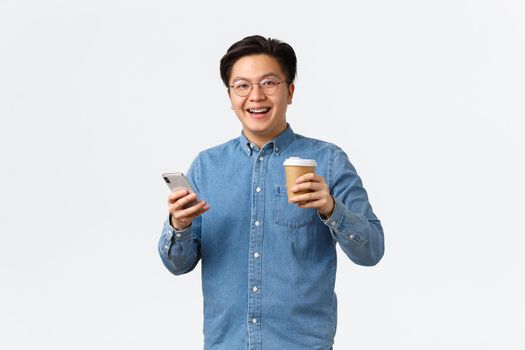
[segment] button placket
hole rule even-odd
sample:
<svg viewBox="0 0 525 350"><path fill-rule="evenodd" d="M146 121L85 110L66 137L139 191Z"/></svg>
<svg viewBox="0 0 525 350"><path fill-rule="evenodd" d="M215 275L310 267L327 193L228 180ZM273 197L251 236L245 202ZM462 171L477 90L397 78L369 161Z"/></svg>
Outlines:
<svg viewBox="0 0 525 350"><path fill-rule="evenodd" d="M251 253L249 261L249 266L248 287L250 291L248 298L248 307L247 314L249 322L248 327L249 349L259 349L262 340L260 320L261 322L261 300L262 270L261 254L264 231L264 195L263 186L265 179L266 167L268 162L266 162L264 153L268 151L268 148L264 148L259 153L255 159L252 181L252 208L251 213L252 223L250 231L250 245L249 250Z"/></svg>

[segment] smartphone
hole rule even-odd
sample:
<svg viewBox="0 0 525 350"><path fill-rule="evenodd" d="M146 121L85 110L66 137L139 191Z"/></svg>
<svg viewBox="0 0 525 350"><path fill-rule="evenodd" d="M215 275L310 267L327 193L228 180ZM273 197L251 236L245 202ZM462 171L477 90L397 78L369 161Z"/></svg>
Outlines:
<svg viewBox="0 0 525 350"><path fill-rule="evenodd" d="M191 186L190 182L184 174L179 172L174 173L163 173L162 176L164 180L170 189L172 191L176 191L185 189L192 193L195 192ZM183 209L185 209L195 205L200 202L197 198L189 203L183 206Z"/></svg>

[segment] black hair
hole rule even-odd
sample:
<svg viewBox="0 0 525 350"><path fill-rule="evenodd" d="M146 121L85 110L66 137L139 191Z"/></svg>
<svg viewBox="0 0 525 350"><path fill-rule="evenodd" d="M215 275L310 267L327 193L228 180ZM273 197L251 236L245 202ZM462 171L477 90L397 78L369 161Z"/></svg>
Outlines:
<svg viewBox="0 0 525 350"><path fill-rule="evenodd" d="M270 38L265 38L259 35L255 35L246 37L230 46L226 53L222 58L220 62L220 70L221 78L227 88L229 85L229 81L231 74L232 68L236 61L245 56L257 54L266 54L276 59L286 77L287 82L291 83L295 80L297 67L297 61L295 53L292 47L288 44L279 40Z"/></svg>

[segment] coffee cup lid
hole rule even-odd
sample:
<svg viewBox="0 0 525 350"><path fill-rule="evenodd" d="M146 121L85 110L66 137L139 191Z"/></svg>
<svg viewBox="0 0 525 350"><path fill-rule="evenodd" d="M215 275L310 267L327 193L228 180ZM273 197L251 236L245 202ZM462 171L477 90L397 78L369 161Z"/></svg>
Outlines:
<svg viewBox="0 0 525 350"><path fill-rule="evenodd" d="M299 157L289 157L283 162L283 166L317 166L316 160L312 159L303 159Z"/></svg>

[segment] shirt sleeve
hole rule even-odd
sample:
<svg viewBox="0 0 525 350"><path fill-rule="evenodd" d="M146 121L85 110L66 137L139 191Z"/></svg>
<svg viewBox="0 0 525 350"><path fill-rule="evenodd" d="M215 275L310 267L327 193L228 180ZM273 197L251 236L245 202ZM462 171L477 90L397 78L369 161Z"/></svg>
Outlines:
<svg viewBox="0 0 525 350"><path fill-rule="evenodd" d="M335 204L332 214L328 219L321 218L329 228L333 238L337 241L347 256L356 264L366 266L376 265L381 259L384 253L384 237L381 223L374 213L368 199L367 193L358 174L345 153L339 147L334 146L330 160L328 182Z"/></svg>
<svg viewBox="0 0 525 350"><path fill-rule="evenodd" d="M192 271L198 263L201 257L200 250L200 243L202 219L201 216L195 218L190 226L183 230L177 230L171 226L169 215L164 223L158 245L159 254L163 263L170 272L176 275L180 275ZM194 190L200 198L198 186L199 175L198 158L192 164L188 172L188 178Z"/></svg>

